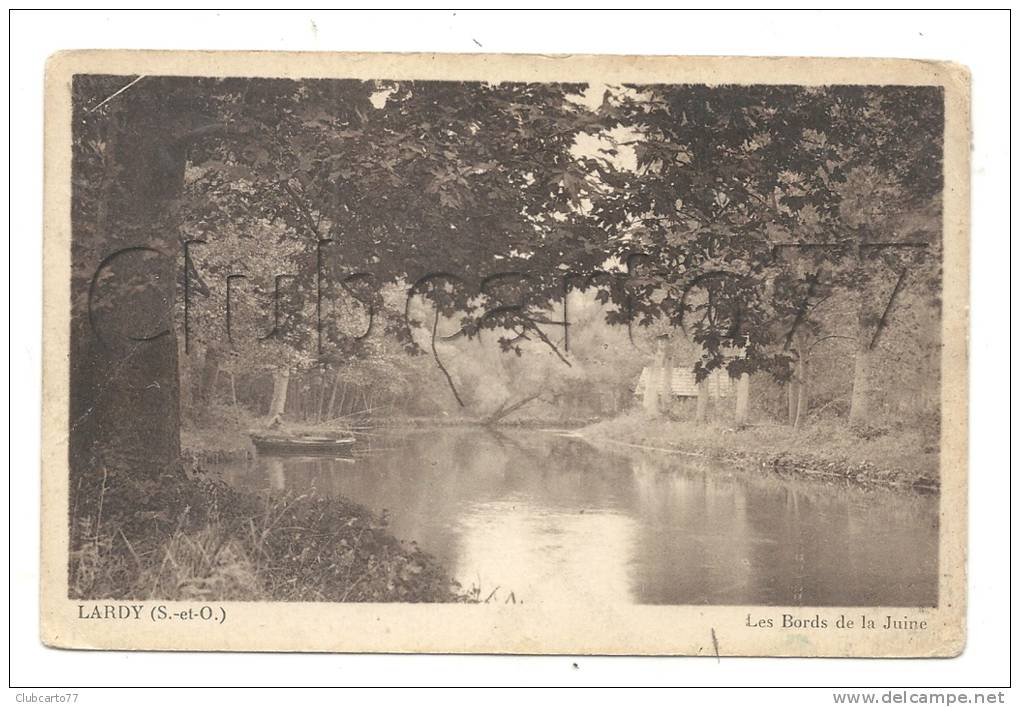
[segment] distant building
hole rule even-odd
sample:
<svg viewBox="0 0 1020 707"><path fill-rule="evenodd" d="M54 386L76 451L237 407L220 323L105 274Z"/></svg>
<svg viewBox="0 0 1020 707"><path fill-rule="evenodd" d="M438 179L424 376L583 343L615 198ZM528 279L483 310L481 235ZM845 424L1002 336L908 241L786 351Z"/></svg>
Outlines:
<svg viewBox="0 0 1020 707"><path fill-rule="evenodd" d="M693 362L687 365L672 367L671 389L674 399L685 398L696 398L698 394L698 387L693 369L695 364ZM709 398L718 399L730 397L733 386L731 379L725 369L717 369L709 374L705 381ZM648 378L652 373L653 367L645 366L642 371L636 385L635 392L635 397L642 398Z"/></svg>

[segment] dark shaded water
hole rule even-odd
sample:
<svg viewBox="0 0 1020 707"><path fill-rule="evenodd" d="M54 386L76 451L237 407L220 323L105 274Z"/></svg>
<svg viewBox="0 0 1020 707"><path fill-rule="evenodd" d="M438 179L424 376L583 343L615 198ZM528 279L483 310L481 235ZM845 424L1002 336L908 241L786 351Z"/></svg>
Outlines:
<svg viewBox="0 0 1020 707"><path fill-rule="evenodd" d="M937 604L938 497L878 489L871 490L746 473L682 456L595 447L581 440L542 432L515 432L497 436L478 429L446 429L409 432L374 438L374 450L361 449L357 460L261 458L253 464L224 468L224 477L236 486L343 495L388 516L393 534L439 557L467 589L473 586L501 601L548 602L596 601L601 603L880 606L929 606Z"/></svg>

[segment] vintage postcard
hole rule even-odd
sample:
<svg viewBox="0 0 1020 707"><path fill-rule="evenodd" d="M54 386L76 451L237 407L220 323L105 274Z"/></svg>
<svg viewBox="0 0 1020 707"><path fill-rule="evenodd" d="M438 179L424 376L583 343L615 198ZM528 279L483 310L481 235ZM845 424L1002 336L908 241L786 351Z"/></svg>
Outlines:
<svg viewBox="0 0 1020 707"><path fill-rule="evenodd" d="M53 56L47 74L42 593L41 639L50 646L89 649L815 656L954 656L965 644L969 119L969 74L949 63L869 59L76 51Z"/></svg>

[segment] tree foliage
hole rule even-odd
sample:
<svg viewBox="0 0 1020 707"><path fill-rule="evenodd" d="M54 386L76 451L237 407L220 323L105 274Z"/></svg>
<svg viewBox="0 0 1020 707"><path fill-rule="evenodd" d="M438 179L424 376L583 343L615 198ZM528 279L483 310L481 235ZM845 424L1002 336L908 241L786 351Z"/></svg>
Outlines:
<svg viewBox="0 0 1020 707"><path fill-rule="evenodd" d="M567 369L580 362L569 352L569 324L558 317L570 291L592 291L609 326L627 326L631 342L644 326L681 332L703 349L698 376L724 366L734 375L759 371L787 381L811 342L837 333L812 312L840 291L859 293L857 320L843 334L875 347L889 321L889 302L905 295L936 300L939 278L942 94L927 87L638 85L606 87L599 107L587 101L598 87L567 84L160 77L82 76L75 79L73 321L78 343L105 326L114 338L174 315L186 358L192 345L224 352L238 368L341 366L395 355L394 344L412 353L431 353L440 369L442 343L493 332L504 353L542 354ZM122 359L99 354L75 372L78 413L109 394L94 371ZM146 249L95 275L112 251L142 245ZM382 294L395 288L407 293L404 304ZM430 300L426 309L401 306L416 297ZM151 277L156 259L166 271L157 282ZM227 288L231 290L231 329L226 323ZM124 309L133 298L146 306Z"/></svg>

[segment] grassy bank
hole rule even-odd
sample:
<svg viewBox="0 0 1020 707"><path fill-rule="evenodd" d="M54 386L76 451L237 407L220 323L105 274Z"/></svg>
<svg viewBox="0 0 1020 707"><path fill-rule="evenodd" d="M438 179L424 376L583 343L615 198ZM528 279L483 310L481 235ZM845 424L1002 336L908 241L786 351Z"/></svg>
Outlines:
<svg viewBox="0 0 1020 707"><path fill-rule="evenodd" d="M388 533L383 523L365 508L343 499L306 496L274 496L242 492L201 476L191 479L167 476L157 481L94 475L75 481L72 497L72 526L69 571L70 598L171 600L448 602L465 599L439 562L413 545L404 544Z"/></svg>
<svg viewBox="0 0 1020 707"><path fill-rule="evenodd" d="M638 411L586 427L578 433L592 442L622 443L731 461L752 469L849 480L853 482L915 488L919 490L934 490L938 488L938 460L937 443L918 431L900 430L864 438L837 421L815 423L798 430L780 424L762 424L736 430L714 425L698 426L689 421L649 420Z"/></svg>
<svg viewBox="0 0 1020 707"><path fill-rule="evenodd" d="M231 426L222 425L199 429L181 430L181 446L186 465L190 468L203 468L213 464L235 461L242 461L254 454L249 435Z"/></svg>

